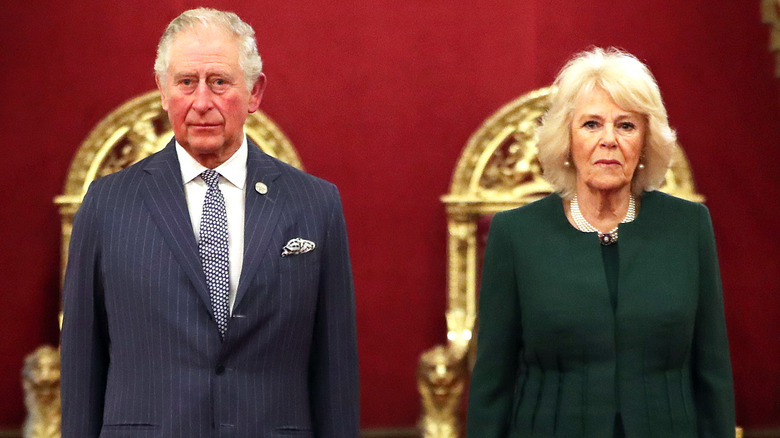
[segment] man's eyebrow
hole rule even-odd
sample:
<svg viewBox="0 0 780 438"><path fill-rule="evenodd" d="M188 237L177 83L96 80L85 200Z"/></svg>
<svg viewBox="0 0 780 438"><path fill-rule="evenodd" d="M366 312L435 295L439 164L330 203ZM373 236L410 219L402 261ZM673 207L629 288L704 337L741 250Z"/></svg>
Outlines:
<svg viewBox="0 0 780 438"><path fill-rule="evenodd" d="M229 72L225 70L221 70L217 69L218 70L207 70L205 74L206 77L212 76L216 76L233 77L234 75Z"/></svg>
<svg viewBox="0 0 780 438"><path fill-rule="evenodd" d="M188 77L197 76L197 73L190 71L181 71L173 74L172 77L175 78Z"/></svg>

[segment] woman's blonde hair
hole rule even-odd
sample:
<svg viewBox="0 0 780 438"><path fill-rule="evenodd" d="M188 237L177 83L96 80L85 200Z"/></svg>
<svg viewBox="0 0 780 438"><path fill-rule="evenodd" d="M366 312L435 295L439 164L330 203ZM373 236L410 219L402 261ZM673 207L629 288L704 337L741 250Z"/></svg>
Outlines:
<svg viewBox="0 0 780 438"><path fill-rule="evenodd" d="M551 106L544 117L538 132L538 155L546 180L566 199L576 191L576 171L571 159L571 121L579 97L597 88L603 89L623 110L635 112L645 116L648 127L640 160L645 169L636 168L631 185L631 192L637 195L646 190L653 190L660 186L670 164L676 142L676 132L669 126L667 114L657 83L646 65L630 54L615 48L596 48L576 54L561 70L554 83L557 89L552 98Z"/></svg>

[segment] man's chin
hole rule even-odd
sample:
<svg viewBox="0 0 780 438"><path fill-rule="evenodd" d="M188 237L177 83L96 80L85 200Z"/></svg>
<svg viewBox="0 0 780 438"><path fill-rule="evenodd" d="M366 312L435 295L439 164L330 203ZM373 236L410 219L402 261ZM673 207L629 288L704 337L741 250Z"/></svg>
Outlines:
<svg viewBox="0 0 780 438"><path fill-rule="evenodd" d="M185 150L192 156L213 155L217 155L226 149L224 142L211 140L212 141L194 141L190 140L186 145L180 141L180 143Z"/></svg>

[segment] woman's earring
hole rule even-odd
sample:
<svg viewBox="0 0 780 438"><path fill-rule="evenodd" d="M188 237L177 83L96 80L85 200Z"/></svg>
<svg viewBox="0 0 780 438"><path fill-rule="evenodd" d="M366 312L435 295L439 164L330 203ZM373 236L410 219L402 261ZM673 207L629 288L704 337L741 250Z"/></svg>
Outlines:
<svg viewBox="0 0 780 438"><path fill-rule="evenodd" d="M643 170L645 167L646 166L642 163L639 163L638 168L639 170Z"/></svg>
<svg viewBox="0 0 780 438"><path fill-rule="evenodd" d="M563 163L565 167L570 167L570 163L568 160Z"/></svg>

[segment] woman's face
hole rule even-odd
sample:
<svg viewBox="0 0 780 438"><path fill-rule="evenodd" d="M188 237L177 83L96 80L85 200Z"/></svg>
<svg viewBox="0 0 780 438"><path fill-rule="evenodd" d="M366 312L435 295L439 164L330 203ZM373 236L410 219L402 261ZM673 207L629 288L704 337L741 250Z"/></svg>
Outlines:
<svg viewBox="0 0 780 438"><path fill-rule="evenodd" d="M577 176L577 186L579 190L583 185L596 190L618 190L629 187L643 148L647 125L646 118L641 114L621 109L603 89L597 87L593 91L581 95L575 108L571 124L571 153Z"/></svg>

